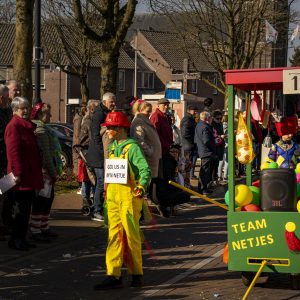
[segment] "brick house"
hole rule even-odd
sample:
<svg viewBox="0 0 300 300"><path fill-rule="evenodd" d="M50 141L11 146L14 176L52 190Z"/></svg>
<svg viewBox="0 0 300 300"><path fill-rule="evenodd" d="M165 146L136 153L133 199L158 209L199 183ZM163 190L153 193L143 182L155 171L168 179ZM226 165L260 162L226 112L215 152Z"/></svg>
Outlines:
<svg viewBox="0 0 300 300"><path fill-rule="evenodd" d="M79 78L73 75L69 75L53 64L45 51L44 58L41 64L41 97L43 101L51 104L52 108L52 122L72 122L75 109L79 104L81 100ZM126 99L133 95L133 87L135 66L134 57L134 51L131 47L125 46L120 51L118 76L117 81L118 85L116 93L119 107L124 106L128 101ZM15 36L15 24L0 24L0 80L5 81L13 79L13 47ZM141 95L144 91L152 93L161 89L162 84L156 79L154 70L147 65L143 59L137 58L137 72L138 76L137 85L137 93ZM99 99L100 74L100 61L96 56L91 62L88 74L88 84L90 95L90 99ZM51 27L47 27L42 29L42 47L46 48L45 45L50 39L46 36L55 34ZM68 68L68 62L65 57L65 68ZM34 82L34 64L32 71L33 84Z"/></svg>

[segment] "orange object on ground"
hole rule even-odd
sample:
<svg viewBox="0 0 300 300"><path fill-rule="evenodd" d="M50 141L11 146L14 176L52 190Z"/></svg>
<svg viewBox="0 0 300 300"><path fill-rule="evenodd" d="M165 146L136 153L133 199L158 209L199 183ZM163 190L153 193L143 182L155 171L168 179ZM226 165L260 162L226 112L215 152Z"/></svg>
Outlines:
<svg viewBox="0 0 300 300"><path fill-rule="evenodd" d="M223 257L223 262L226 264L228 264L228 244L227 242L224 248Z"/></svg>

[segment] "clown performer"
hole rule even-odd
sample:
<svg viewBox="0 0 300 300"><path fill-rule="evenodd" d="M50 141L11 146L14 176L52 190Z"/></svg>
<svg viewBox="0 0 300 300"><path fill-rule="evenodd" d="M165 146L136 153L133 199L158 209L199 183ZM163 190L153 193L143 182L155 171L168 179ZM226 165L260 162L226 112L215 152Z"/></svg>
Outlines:
<svg viewBox="0 0 300 300"><path fill-rule="evenodd" d="M297 128L297 123L289 120L284 121L279 123L279 122L275 123L276 129L280 139L279 141L272 145L268 155L268 162L276 162L279 168L290 168L295 169L297 164L300 160L299 154L299 145L293 141L293 136L295 132L296 134Z"/></svg>
<svg viewBox="0 0 300 300"><path fill-rule="evenodd" d="M108 244L106 252L106 277L103 282L95 286L95 290L100 290L118 288L122 287L121 269L124 262L127 265L128 273L132 276L131 287L141 287L143 283L142 252L141 247L141 238L139 226L143 202L143 197L146 189L151 178L151 172L146 160L141 149L135 140L127 137L130 124L126 116L123 112L116 111L108 114L105 121L101 126L106 126L108 137L114 140L109 149L109 157L106 161L105 177L105 181L107 185L106 192L106 204L108 224ZM108 172L112 161L116 161L115 159L128 166L127 178L125 183L112 183L113 180L108 180ZM113 168L118 170L118 166Z"/></svg>

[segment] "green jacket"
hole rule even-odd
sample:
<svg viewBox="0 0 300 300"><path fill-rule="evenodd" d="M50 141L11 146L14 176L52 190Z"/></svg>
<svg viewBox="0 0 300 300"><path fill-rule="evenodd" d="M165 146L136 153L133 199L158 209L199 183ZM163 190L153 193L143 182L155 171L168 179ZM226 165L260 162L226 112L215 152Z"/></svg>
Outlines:
<svg viewBox="0 0 300 300"><path fill-rule="evenodd" d="M142 151L140 147L134 139L129 138L123 142L119 144L115 141L110 145L109 150L109 156L111 159L112 154L116 157L121 157L123 153L122 154L123 149L126 145L131 144L128 151L128 161L133 172L135 177L135 180L139 182L139 184L146 188L150 182L151 176L151 171Z"/></svg>
<svg viewBox="0 0 300 300"><path fill-rule="evenodd" d="M37 139L38 146L41 154L43 172L51 177L55 177L59 175L60 171L59 161L60 159L59 155L56 150L59 145L59 149L60 148L58 140L49 127L46 126L42 121L38 120L32 120L37 126L35 132Z"/></svg>

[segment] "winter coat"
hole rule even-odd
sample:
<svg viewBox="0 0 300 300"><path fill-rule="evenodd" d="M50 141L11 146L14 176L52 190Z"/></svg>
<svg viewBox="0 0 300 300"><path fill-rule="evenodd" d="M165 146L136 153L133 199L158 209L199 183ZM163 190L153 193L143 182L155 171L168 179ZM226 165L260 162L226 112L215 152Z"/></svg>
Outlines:
<svg viewBox="0 0 300 300"><path fill-rule="evenodd" d="M8 124L5 131L5 140L8 162L7 173L11 172L16 176L20 177L21 182L14 188L18 190L29 190L42 189L44 185L43 183L42 164L36 138L34 131L36 126L30 121L23 119L16 115L15 114Z"/></svg>
<svg viewBox="0 0 300 300"><path fill-rule="evenodd" d="M158 176L158 172L159 160L162 156L162 152L160 140L157 132L155 128L150 121L148 117L144 114L137 114L131 123L130 134L131 137L137 140L138 143L141 147L151 170L152 177L154 178Z"/></svg>
<svg viewBox="0 0 300 300"><path fill-rule="evenodd" d="M213 129L215 137L216 149L216 153L218 157L219 161L223 160L224 153L225 147L225 142L223 138L221 138L221 135L225 135L224 134L223 124L221 122L219 123L213 121L212 124Z"/></svg>
<svg viewBox="0 0 300 300"><path fill-rule="evenodd" d="M194 139L195 143L197 146L199 158L202 158L216 155L216 148L215 139L213 133L212 126L201 120L200 120L197 125L195 131L195 135Z"/></svg>
<svg viewBox="0 0 300 300"><path fill-rule="evenodd" d="M33 120L32 122L37 125L35 133L37 140L38 148L39 148L42 160L42 167L44 173L51 177L55 177L59 175L62 164L59 154L56 151L57 147L61 148L60 147L57 136L55 136L55 133L40 120Z"/></svg>
<svg viewBox="0 0 300 300"><path fill-rule="evenodd" d="M182 141L182 145L184 150L189 151L194 149L195 147L194 139L195 133L195 129L197 124L194 117L190 113L186 113L188 114L181 120L180 126Z"/></svg>
<svg viewBox="0 0 300 300"><path fill-rule="evenodd" d="M6 174L7 168L7 163L6 148L4 138L5 129L10 120L12 116L11 114L11 110L7 108L7 109L0 108L0 177L1 177Z"/></svg>
<svg viewBox="0 0 300 300"><path fill-rule="evenodd" d="M102 103L100 105L95 108L91 121L90 134L89 144L86 158L88 166L92 167L93 168L104 168L104 151L103 147L102 136L100 135L101 125L104 122L109 111Z"/></svg>
<svg viewBox="0 0 300 300"><path fill-rule="evenodd" d="M162 155L167 154L173 142L173 134L169 119L167 115L162 112L157 108L150 118L151 123L153 124L156 129L161 143L162 151Z"/></svg>

